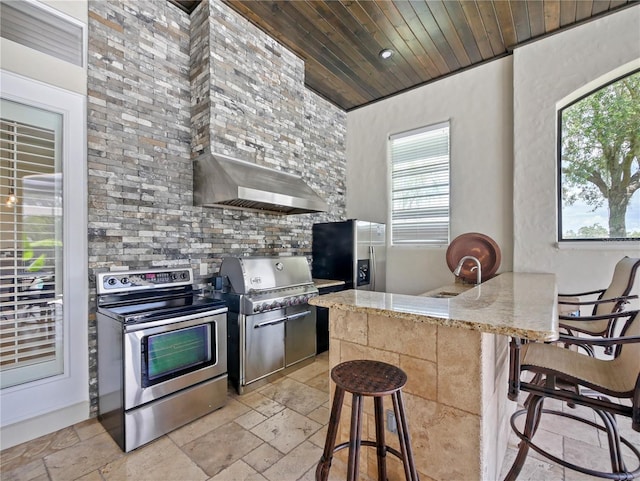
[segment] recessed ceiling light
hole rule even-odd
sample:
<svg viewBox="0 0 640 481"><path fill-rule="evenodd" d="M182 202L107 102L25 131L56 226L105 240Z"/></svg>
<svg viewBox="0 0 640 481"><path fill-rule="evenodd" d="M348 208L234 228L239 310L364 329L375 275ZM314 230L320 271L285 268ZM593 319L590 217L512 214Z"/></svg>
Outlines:
<svg viewBox="0 0 640 481"><path fill-rule="evenodd" d="M379 52L379 54L380 58L385 59L387 59L391 57L394 53L391 49L384 49Z"/></svg>

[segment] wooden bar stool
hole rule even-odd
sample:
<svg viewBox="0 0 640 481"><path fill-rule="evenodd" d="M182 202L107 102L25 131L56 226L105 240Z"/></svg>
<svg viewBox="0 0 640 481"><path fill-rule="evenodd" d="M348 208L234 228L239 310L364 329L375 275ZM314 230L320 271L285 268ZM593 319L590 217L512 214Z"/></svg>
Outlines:
<svg viewBox="0 0 640 481"><path fill-rule="evenodd" d="M378 481L387 481L386 462L386 452L390 453L402 460L407 481L419 481L413 458L401 390L408 380L405 372L399 368L386 363L370 360L355 360L342 363L334 367L331 372L331 377L336 386L324 451L316 470L316 481L327 481L334 453L346 447L349 447L347 481L356 481L359 473L359 453L361 445L376 447L377 453ZM386 445L384 436L383 396L391 394L397 423L400 452ZM336 439L345 391L353 394L350 436L349 441L335 446ZM376 432L376 441L361 440L364 395L374 397L374 409Z"/></svg>

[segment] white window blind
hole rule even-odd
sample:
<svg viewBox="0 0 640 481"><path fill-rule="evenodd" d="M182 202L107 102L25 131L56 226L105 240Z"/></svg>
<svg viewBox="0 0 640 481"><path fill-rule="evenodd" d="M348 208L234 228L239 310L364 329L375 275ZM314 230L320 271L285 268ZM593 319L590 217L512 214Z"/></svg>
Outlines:
<svg viewBox="0 0 640 481"><path fill-rule="evenodd" d="M68 20L60 14L53 13L48 7L25 1L14 0L0 2L0 35L9 40L79 66L83 66L83 27Z"/></svg>
<svg viewBox="0 0 640 481"><path fill-rule="evenodd" d="M398 245L407 244L447 244L449 239L449 122L391 136L392 190L391 222L392 228L392 244Z"/></svg>
<svg viewBox="0 0 640 481"><path fill-rule="evenodd" d="M21 122L4 116L14 108L27 109L19 104L2 100L3 114L0 121L0 190L2 197L0 221L0 366L2 388L61 373L61 311L57 302L56 267L60 263L61 249L62 191L61 172L57 172L59 144L59 126L53 129ZM33 109L36 117L50 117L48 123L61 124L59 115Z"/></svg>

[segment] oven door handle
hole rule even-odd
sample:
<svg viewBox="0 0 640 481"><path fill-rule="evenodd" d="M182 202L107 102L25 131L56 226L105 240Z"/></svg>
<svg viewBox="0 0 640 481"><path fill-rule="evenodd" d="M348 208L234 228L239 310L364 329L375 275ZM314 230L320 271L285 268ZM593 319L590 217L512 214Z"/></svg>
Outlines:
<svg viewBox="0 0 640 481"><path fill-rule="evenodd" d="M292 320L307 316L311 314L311 310L307 310L305 311L291 315L286 318L286 320Z"/></svg>
<svg viewBox="0 0 640 481"><path fill-rule="evenodd" d="M288 319L286 317L273 320L264 322L254 325L254 329L256 329L269 326L274 325L285 322Z"/></svg>
<svg viewBox="0 0 640 481"><path fill-rule="evenodd" d="M159 327L168 326L170 325L175 326L179 324L184 323L183 327L188 327L202 323L205 318L212 318L220 314L226 315L227 309L224 308L210 311L205 311L198 313L170 318L154 321L129 324L124 324L124 332L129 333ZM219 321L219 318L214 320Z"/></svg>

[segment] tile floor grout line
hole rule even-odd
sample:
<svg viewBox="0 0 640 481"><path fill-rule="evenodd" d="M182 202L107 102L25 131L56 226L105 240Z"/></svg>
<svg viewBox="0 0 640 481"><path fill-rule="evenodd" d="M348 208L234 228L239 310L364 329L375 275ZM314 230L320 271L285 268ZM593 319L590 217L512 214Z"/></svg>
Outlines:
<svg viewBox="0 0 640 481"><path fill-rule="evenodd" d="M256 397L257 402L263 400L279 410L273 412L273 407L265 407L265 414L259 410L259 405L251 399L238 395L230 388L228 402L233 401L240 414L235 414L227 419L224 414L218 414L221 424L212 423L199 426L208 430L179 446L178 439L165 434L154 443L166 436L182 457L200 470L207 481L224 479L218 476L236 465L234 469L240 468L249 473L242 476L254 476L271 481L278 471L270 471L270 479L264 474L279 463L281 468L295 461L295 455L301 451L311 453L323 448L315 443L320 441L317 434L327 427L329 408L329 394L331 387L328 370L328 356L323 357L303 367L253 391L261 397ZM204 466L199 463L193 453L189 454L185 447L216 430L234 425L233 432L246 433L254 437L257 444L242 456L224 462L224 466L215 464ZM63 444L69 436L62 436L62 430L49 434L45 444L38 444L37 440L30 441L34 446L40 446L43 455L30 457L28 443L14 459L24 457L15 463L16 468L8 473L9 479L22 479L19 469L37 460L44 469L44 476L50 481L54 480L45 459L49 456L64 449L85 447L107 438L112 441L107 432L102 428L98 431L92 423L99 423L96 419L83 421L72 426L72 432L76 440L72 445L57 450L51 446L58 441ZM280 443L272 444L276 437L269 441L253 433L253 429L272 419L274 423L278 415L283 418L285 410L302 424L308 423L319 428L311 430L308 435L303 429L301 436L292 440L290 445ZM541 427L539 431L545 431L553 436L560 436L561 456L564 457L570 445L574 454L584 448L588 448L587 457L594 453L600 455L606 453L600 431L596 429L597 436L594 443L587 442L583 439L574 439L566 435L566 426L553 423L545 429ZM548 479L549 474L563 481L576 478L567 474L567 469L539 458L528 457L523 470L522 479ZM131 453L121 453L117 458L106 463L83 475L106 481L110 478L103 474L103 469L108 465ZM314 456L313 460L306 458L305 464L310 462L311 467L301 474L295 474L296 481L303 481L314 478L312 472L317 461ZM305 400L305 393L322 393L327 399L318 405L313 401ZM248 429L238 422L240 417L251 415L260 420L257 424L251 425L251 421L246 422ZM265 453L272 453L275 460L264 464L258 463L254 459ZM206 418L223 412L224 407L191 423L200 423ZM144 464L144 456L131 457L134 469L136 464ZM280 451L276 445L288 448L287 452ZM278 436L287 436L291 434L283 430ZM509 446L508 454L517 452ZM322 376L326 376L326 383L321 383ZM171 460L167 460L167 467L171 466ZM217 471L215 475L211 476L207 473ZM323 363L322 369L315 363ZM573 437L581 438L574 432ZM199 433L199 429L194 429L194 433ZM190 437L185 433L185 440ZM59 441L55 435L60 434ZM255 452L253 462L251 455ZM505 472L504 464L501 474ZM103 434L104 438L96 439ZM152 446L152 442L144 447ZM68 452L73 454L73 449ZM304 402L308 403L304 408Z"/></svg>

